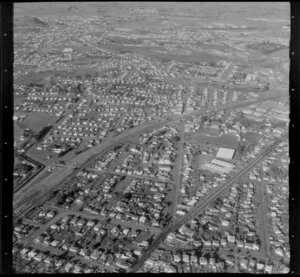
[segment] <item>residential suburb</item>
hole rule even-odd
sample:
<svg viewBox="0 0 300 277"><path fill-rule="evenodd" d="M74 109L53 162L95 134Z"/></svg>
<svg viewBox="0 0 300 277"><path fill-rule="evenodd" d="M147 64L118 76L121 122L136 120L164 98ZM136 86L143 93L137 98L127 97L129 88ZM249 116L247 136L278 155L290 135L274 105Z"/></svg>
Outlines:
<svg viewBox="0 0 300 277"><path fill-rule="evenodd" d="M289 78L290 7L288 2L223 2L65 2L31 3L14 3L14 195L13 268L16 273L100 273L108 272L193 273L288 273L290 260L288 199L289 145Z"/></svg>

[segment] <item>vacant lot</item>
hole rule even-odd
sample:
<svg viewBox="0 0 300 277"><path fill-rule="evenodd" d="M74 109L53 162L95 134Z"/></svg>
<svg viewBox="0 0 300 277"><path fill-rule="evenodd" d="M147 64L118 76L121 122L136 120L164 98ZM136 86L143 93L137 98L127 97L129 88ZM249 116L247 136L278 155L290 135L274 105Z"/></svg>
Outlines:
<svg viewBox="0 0 300 277"><path fill-rule="evenodd" d="M15 96L14 99L14 106L16 106L20 104L23 100L23 97L21 97Z"/></svg>
<svg viewBox="0 0 300 277"><path fill-rule="evenodd" d="M22 135L23 131L18 124L19 123L15 123L14 121L14 139L15 141L19 141Z"/></svg>
<svg viewBox="0 0 300 277"><path fill-rule="evenodd" d="M19 125L23 128L29 128L33 130L33 131L37 131L46 126L48 125L46 124L52 124L59 118L46 113L40 112L33 112Z"/></svg>
<svg viewBox="0 0 300 277"><path fill-rule="evenodd" d="M217 147L222 147L235 149L237 147L238 143L237 139L235 136L229 135L224 135L220 137L207 136L202 133L192 133L190 137L189 142L193 144L208 144L213 145Z"/></svg>

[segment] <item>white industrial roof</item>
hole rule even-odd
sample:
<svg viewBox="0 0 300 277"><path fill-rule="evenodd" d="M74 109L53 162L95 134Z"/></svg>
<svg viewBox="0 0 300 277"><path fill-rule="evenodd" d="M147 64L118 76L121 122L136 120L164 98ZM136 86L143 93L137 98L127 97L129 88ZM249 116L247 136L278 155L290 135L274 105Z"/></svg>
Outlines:
<svg viewBox="0 0 300 277"><path fill-rule="evenodd" d="M226 148L219 148L218 152L217 153L217 158L226 159L231 160L232 159L235 152L235 150L234 149Z"/></svg>

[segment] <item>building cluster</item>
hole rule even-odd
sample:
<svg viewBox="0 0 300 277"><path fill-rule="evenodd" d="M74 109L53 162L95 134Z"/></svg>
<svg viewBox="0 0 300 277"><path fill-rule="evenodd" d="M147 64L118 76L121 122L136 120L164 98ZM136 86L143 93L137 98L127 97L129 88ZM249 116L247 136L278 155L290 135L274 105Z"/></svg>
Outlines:
<svg viewBox="0 0 300 277"><path fill-rule="evenodd" d="M24 217L27 222L29 222L40 225L43 225L47 223L51 220L57 215L57 211L43 207L35 210L28 214Z"/></svg>
<svg viewBox="0 0 300 277"><path fill-rule="evenodd" d="M200 166L202 170L208 170L215 173L225 176L234 169L235 166L231 161L234 155L235 151L234 149L226 148L221 147L216 154L216 158L213 158L205 162Z"/></svg>
<svg viewBox="0 0 300 277"><path fill-rule="evenodd" d="M187 273L219 272L236 273L285 273L289 272L290 252L288 232L288 143L282 142L275 150L229 187L229 180L287 131L289 116L287 101L269 100L235 109L238 103L256 102L278 83L278 90L285 85L282 63L285 57L259 58L258 54L270 53L288 46L288 39L270 33L262 28L259 32L251 26L217 23L203 24L192 10L188 12L146 7L144 3L133 6L117 4L99 9L98 14L87 19L79 15L61 17L49 16L42 19L27 17L14 24L15 57L14 64L15 113L13 119L18 130L28 127L44 125L38 134L25 129L16 153L26 153L28 160L17 157L14 172L15 191L20 188L42 168L28 158L47 161L48 169L40 188L46 188L51 170L58 168L58 161L74 171L54 188L31 210L16 220L13 233L13 260L16 273L86 273L129 272L145 253L147 258L142 267L143 272ZM73 160L77 155L77 161L104 142L109 147L82 165ZM181 223L172 229L149 256L147 251L158 236L177 220ZM16 214L34 203L26 203L16 207ZM38 124L30 122L31 116L44 122ZM200 204L210 199L209 203L201 209ZM215 111L194 115L206 109ZM122 6L122 12L116 14L115 9ZM226 189L221 195L219 189L226 185ZM190 216L196 207L199 212Z"/></svg>
<svg viewBox="0 0 300 277"><path fill-rule="evenodd" d="M88 172L90 171L83 170L78 173L73 179L65 184L56 200L57 200L55 204L68 209L78 209L86 213L99 215L105 217L109 212L112 207L113 201L113 197L112 193L121 182L122 176L110 175L106 175L102 173Z"/></svg>
<svg viewBox="0 0 300 277"><path fill-rule="evenodd" d="M32 234L37 230L39 229L39 226L24 222L20 223L18 223L18 224L14 226L13 235L13 242L15 243Z"/></svg>
<svg viewBox="0 0 300 277"><path fill-rule="evenodd" d="M44 112L59 117L67 110L73 107L74 103L79 100L79 95L72 93L66 91L58 90L54 87L49 89L42 89L37 87L33 87L28 91L26 91L26 97L20 104L15 107L15 109L18 113L23 112L23 113L38 112Z"/></svg>
<svg viewBox="0 0 300 277"><path fill-rule="evenodd" d="M13 176L14 190L15 191L22 187L27 181L38 173L41 168L41 164L33 162L32 160L29 160L21 156L17 156L19 157L15 160Z"/></svg>
<svg viewBox="0 0 300 277"><path fill-rule="evenodd" d="M159 228L165 226L168 222L168 205L166 200L168 197L168 184L164 183L145 180L133 179L123 192L122 200L117 202L111 210L108 217L118 219L127 222L131 222L132 225L136 224L154 227Z"/></svg>
<svg viewBox="0 0 300 277"><path fill-rule="evenodd" d="M102 67L110 72L117 69L123 72L111 78L91 77L83 81L68 75L55 77L55 84L49 89L45 87L34 86L29 89L25 86L18 86L19 97L25 97L20 104L16 106L15 120L23 120L28 112L46 112L59 117L67 115L36 147L35 149L47 151L36 155L49 156L55 154L61 156L77 147L91 147L98 144L111 133L118 134L153 119L153 116L162 116L170 111L182 113L182 93L173 85L167 84L158 80L146 78L147 74L158 74L148 60L139 64L139 60L126 58L121 55L113 55L111 63L106 64ZM91 100L81 99L85 93L90 96ZM150 66L151 71L146 70ZM65 95L60 97L61 93Z"/></svg>
<svg viewBox="0 0 300 277"><path fill-rule="evenodd" d="M173 179L172 172L176 155L175 148L178 138L176 129L167 127L162 127L151 132L145 133L140 137L140 144L135 146L130 147L129 151L123 162L116 167L115 172L131 175L135 175L147 177L156 178L161 181L169 181Z"/></svg>
<svg viewBox="0 0 300 277"><path fill-rule="evenodd" d="M124 115L121 120L118 126L117 128L116 126L116 134L122 133L123 132L128 129L141 125L146 122L151 120L152 118L151 116L147 115L143 109L139 108L133 108L129 111L131 112L124 113Z"/></svg>
<svg viewBox="0 0 300 277"><path fill-rule="evenodd" d="M227 71L229 65L231 65L224 61L221 61L214 64L206 63L208 62L203 62L195 64L190 62L179 62L175 64L173 64L171 68L171 72L174 77L178 76L181 74L183 74L191 78L214 82L223 82L227 81L223 78L224 73Z"/></svg>
<svg viewBox="0 0 300 277"><path fill-rule="evenodd" d="M244 184L240 190L238 190L239 186L235 184L227 195L217 200L213 207L207 209L198 218L194 218L192 221L191 227L193 231L186 229L187 226L183 227L176 232L169 235L166 241L167 244L176 244L187 245L191 242L194 245L194 240L189 240L188 237L195 236L196 241L200 239L199 244L207 247L234 246L243 249L251 249L256 252L259 248L259 244L258 237L255 230L256 225L252 222L254 215L253 207L249 209L248 214L238 214L238 210L243 208L245 206L251 206L252 199L248 191L253 185ZM234 228L235 224L239 226L239 231L237 232ZM181 231L181 229L188 230L186 233ZM184 234L185 238L182 237Z"/></svg>
<svg viewBox="0 0 300 277"><path fill-rule="evenodd" d="M15 266L19 267L23 266L25 271L34 270L37 272L46 272L71 273L90 273L93 269L97 272L128 270L129 268L145 250L149 246L149 242L152 238L152 234L148 231L133 227L127 227L119 225L113 226L108 223L94 219L85 218L80 216L69 214L64 215L60 214L53 223L53 219L45 231L38 231L30 240L30 246L22 247L18 243L14 247L15 260L20 262Z"/></svg>
<svg viewBox="0 0 300 277"><path fill-rule="evenodd" d="M287 272L288 263L279 263L267 257L261 252L264 245L260 238L260 232L263 232L261 225L258 221L260 217L257 214L260 208L256 206L258 186L252 183L248 183L234 184L226 195L218 198L211 207L182 226L168 235L166 239L144 264L143 271L148 272L231 272L258 273L282 273Z"/></svg>
<svg viewBox="0 0 300 277"><path fill-rule="evenodd" d="M136 120L133 114L135 109L140 109L138 113L140 117L144 117L145 110L147 109L148 118L152 115L160 116L175 109L175 111L179 110L181 113L182 97L180 91L175 86L164 83L158 80L151 80L146 78L138 68L131 65L132 69L129 74L132 75L136 72L138 72L137 76L131 78L126 75L126 77L118 79L111 78L107 81L98 78L89 82L86 82L85 86L88 93L97 99L101 99L102 103L113 106L126 107L127 112L132 110L132 114L128 114L128 120ZM131 72L134 68L134 73Z"/></svg>
<svg viewBox="0 0 300 277"><path fill-rule="evenodd" d="M25 179L36 169L36 165L24 159L21 162L20 160L15 164L14 171L13 175L14 177L14 184L17 185Z"/></svg>
<svg viewBox="0 0 300 277"><path fill-rule="evenodd" d="M254 120L260 122L267 118L271 121L274 120L278 121L289 122L289 112L287 106L287 105L282 102L278 103L278 101L269 100L261 103L258 105L252 105L246 108L242 109L243 114L248 118L252 120Z"/></svg>
<svg viewBox="0 0 300 277"><path fill-rule="evenodd" d="M290 256L288 239L289 233L288 221L289 219L288 212L289 208L288 203L288 167L289 163L288 152L288 142L282 142L276 150L264 161L259 164L250 174L255 176L258 183L262 186L264 186L267 194L266 199L267 207L265 211L267 219L268 225L269 242L272 255L276 258L282 258L285 264L289 264Z"/></svg>
<svg viewBox="0 0 300 277"><path fill-rule="evenodd" d="M120 110L116 107L111 107L101 104L96 104L90 101L83 99L69 115L65 117L55 129L49 133L37 147L37 150L43 150L52 151L58 154L63 152L71 148L79 147L83 144L88 147L91 147L99 143L108 135L109 131L117 122L120 116L119 114Z"/></svg>
<svg viewBox="0 0 300 277"><path fill-rule="evenodd" d="M255 258L248 259L239 256L235 256L232 254L223 255L217 252L208 252L201 255L201 251L193 250L173 250L172 252L161 250L157 250L152 254L151 258L146 261L142 269L142 272L157 273L224 273L222 272L231 273L237 273L241 272L246 273L253 273L270 274L275 272L286 273L289 271L287 267L283 267L275 271L273 265L263 259Z"/></svg>
<svg viewBox="0 0 300 277"><path fill-rule="evenodd" d="M192 118L192 119L187 121L185 127L185 132L190 133L194 133L198 132L199 134L203 134L210 137L215 137L223 135L224 134L231 133L233 132L229 129L231 125L225 123L230 122L231 117L223 111L220 111L216 112L212 112Z"/></svg>
<svg viewBox="0 0 300 277"><path fill-rule="evenodd" d="M242 101L244 96L242 93L235 91L228 91L226 90L209 87L204 87L204 88L200 90L193 87L192 86L191 91L191 92L187 100L187 111L193 111L197 110L202 107L214 106L221 105L226 105L226 104L238 101Z"/></svg>
<svg viewBox="0 0 300 277"><path fill-rule="evenodd" d="M222 185L222 182L224 182L228 173L222 172L218 172L208 167L202 167L208 165L208 163L204 164L203 166L199 165L199 158L211 156L216 156L215 149L210 147L198 147L193 150L192 145L188 144L185 149L183 160L183 167L181 183L179 191L180 195L176 213L177 216L183 216L205 196L211 192L215 188ZM224 161L225 160L213 159L221 163L230 164ZM197 153L195 156L195 152Z"/></svg>

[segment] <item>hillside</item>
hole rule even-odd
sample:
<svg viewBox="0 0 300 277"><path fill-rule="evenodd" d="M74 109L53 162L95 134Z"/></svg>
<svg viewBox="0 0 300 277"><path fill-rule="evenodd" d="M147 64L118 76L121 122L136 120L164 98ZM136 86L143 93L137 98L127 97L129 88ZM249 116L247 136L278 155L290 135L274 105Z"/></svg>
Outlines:
<svg viewBox="0 0 300 277"><path fill-rule="evenodd" d="M16 17L14 21L14 26L17 27L22 27L35 28L37 27L42 28L50 26L45 22L36 17L23 16L21 17Z"/></svg>

